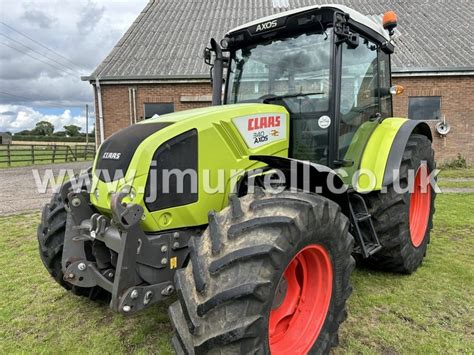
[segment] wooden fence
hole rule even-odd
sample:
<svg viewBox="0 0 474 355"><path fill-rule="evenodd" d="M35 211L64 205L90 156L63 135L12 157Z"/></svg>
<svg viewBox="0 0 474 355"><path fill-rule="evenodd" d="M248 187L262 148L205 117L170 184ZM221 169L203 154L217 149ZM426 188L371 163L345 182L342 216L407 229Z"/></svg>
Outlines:
<svg viewBox="0 0 474 355"><path fill-rule="evenodd" d="M95 144L81 145L67 145L45 144L7 144L5 145L0 145L0 166L14 166L29 165L39 163L71 162L81 160L89 160L94 158L95 154Z"/></svg>

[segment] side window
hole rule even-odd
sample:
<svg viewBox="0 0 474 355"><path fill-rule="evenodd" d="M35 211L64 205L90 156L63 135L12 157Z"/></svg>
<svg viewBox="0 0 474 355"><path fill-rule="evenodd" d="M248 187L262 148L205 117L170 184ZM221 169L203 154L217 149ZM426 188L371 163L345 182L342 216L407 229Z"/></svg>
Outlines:
<svg viewBox="0 0 474 355"><path fill-rule="evenodd" d="M366 122L375 117L379 110L379 95L378 90L379 84L377 60L378 51L376 45L365 39L361 38L359 46L355 49L351 49L345 44L343 45L342 56L341 89L340 108L339 157L343 158L347 151L357 130Z"/></svg>
<svg viewBox="0 0 474 355"><path fill-rule="evenodd" d="M379 72L380 84L381 92L380 90L381 109L380 113L383 118L393 117L392 108L392 98L390 94L389 90L391 86L390 65L390 59L389 55L379 50Z"/></svg>

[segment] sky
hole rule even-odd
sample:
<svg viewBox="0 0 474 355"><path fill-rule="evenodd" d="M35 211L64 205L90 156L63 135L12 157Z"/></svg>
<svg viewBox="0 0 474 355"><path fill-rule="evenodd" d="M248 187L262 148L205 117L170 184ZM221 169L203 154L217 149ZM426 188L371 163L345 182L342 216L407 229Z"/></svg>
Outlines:
<svg viewBox="0 0 474 355"><path fill-rule="evenodd" d="M33 128L38 121L45 120L51 122L57 131L63 130L63 126L73 124L80 126L85 133L85 105L89 104L90 118L93 123L94 112L92 86L87 82L80 81L81 76L89 75L107 55L146 5L146 0L0 0L0 132L15 132Z"/></svg>

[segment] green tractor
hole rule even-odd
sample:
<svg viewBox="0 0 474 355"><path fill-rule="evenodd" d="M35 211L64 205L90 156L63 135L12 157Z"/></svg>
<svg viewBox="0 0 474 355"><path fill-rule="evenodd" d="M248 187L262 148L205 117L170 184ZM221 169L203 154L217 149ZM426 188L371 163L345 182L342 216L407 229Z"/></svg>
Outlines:
<svg viewBox="0 0 474 355"><path fill-rule="evenodd" d="M91 171L64 184L44 208L38 232L40 255L47 270L60 285L75 294L95 299L107 298L113 311L130 315L176 294L178 299L168 311L175 331L172 343L178 353L260 353L287 354L325 353L338 344L338 327L346 319L346 302L351 292L349 280L356 261L391 272L412 273L421 265L429 242L436 193L427 180L435 168L430 127L424 122L392 117L392 96L403 88L391 85L390 56L394 50L391 40L397 18L389 12L380 25L350 8L337 5L303 7L252 22L229 31L220 43L212 39L204 58L211 67L213 88L213 106L165 115L123 129L102 143Z"/></svg>

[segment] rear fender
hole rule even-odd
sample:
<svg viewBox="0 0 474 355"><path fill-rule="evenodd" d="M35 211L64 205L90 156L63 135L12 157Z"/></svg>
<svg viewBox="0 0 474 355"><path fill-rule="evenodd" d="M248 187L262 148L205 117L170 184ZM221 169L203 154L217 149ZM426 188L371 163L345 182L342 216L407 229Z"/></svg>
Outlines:
<svg viewBox="0 0 474 355"><path fill-rule="evenodd" d="M415 133L425 135L432 141L432 136L430 128L427 123L421 121L411 120L403 118L389 118L384 120L375 130L371 136L364 150L359 169L361 172L358 178L357 185L353 187L359 192L365 192L381 190L383 186L388 186L398 177L397 172L401 165L404 150L411 134ZM364 172L369 172L375 177L375 181L371 181L369 176Z"/></svg>
<svg viewBox="0 0 474 355"><path fill-rule="evenodd" d="M398 171L401 166L403 156L409 137L413 134L420 134L425 136L432 142L433 140L431 130L428 124L422 121L411 120L407 120L398 131L396 135L388 156L382 186L387 186L393 183L398 177Z"/></svg>

